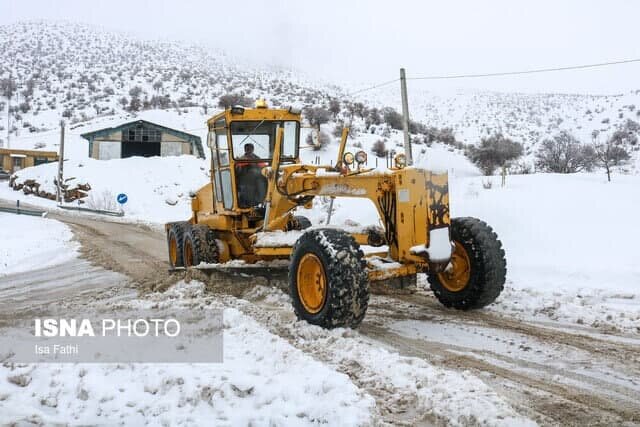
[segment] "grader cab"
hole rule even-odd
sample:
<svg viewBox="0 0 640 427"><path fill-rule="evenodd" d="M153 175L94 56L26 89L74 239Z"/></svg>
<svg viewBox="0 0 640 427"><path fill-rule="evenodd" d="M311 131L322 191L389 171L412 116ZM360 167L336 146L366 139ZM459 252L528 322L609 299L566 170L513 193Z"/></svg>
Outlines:
<svg viewBox="0 0 640 427"><path fill-rule="evenodd" d="M364 167L368 156L364 150L354 154L345 151L348 129L343 130L335 166L303 164L300 160L301 113L294 109L269 109L262 100L253 108L231 107L208 120L208 145L211 151L211 181L193 195L191 220L166 224L170 264L172 269L193 267L206 268L238 259L248 264L289 259L288 278L289 288L294 310L299 318L323 327L356 326L364 319L369 299L369 282L398 278L414 281L417 273L426 273L431 287L439 301L446 306L464 310L483 307L494 301L503 288L506 272L504 252L496 235L486 223L473 218L449 218L448 175L406 166L403 154L396 156L393 168L383 170ZM299 208L311 209L317 196L367 198L373 202L380 220L380 226L358 227L312 227L307 217L295 215Z"/></svg>

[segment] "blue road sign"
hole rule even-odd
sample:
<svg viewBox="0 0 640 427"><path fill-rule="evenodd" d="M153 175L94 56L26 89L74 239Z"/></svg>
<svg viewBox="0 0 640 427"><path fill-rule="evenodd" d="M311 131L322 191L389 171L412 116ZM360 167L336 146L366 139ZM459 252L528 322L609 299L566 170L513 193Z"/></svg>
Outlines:
<svg viewBox="0 0 640 427"><path fill-rule="evenodd" d="M123 193L121 193L117 195L117 202L122 205L126 203L128 199L127 195Z"/></svg>

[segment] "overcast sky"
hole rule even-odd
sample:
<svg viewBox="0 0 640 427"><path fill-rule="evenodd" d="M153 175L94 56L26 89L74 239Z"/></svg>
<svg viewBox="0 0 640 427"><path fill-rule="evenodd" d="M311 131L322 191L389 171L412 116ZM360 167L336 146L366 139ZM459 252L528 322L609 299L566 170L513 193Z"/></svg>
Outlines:
<svg viewBox="0 0 640 427"><path fill-rule="evenodd" d="M337 1L284 1L146 0L0 0L0 23L4 24L23 20L46 19L77 21L136 34L143 37L194 41L222 48L234 55L260 63L269 62L301 70L314 77L349 85L364 85L396 78L400 67L405 66L408 76L493 72L593 63L640 57L640 0L579 0L405 1L401 0ZM640 88L640 62L597 70L568 72L529 76L454 81L410 82L410 86L434 89L446 87L468 87L484 89L568 92L615 93Z"/></svg>

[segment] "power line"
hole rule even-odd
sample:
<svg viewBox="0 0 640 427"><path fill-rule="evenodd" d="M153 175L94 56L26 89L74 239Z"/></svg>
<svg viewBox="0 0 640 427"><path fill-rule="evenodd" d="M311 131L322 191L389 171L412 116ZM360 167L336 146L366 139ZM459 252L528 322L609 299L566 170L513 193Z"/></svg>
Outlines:
<svg viewBox="0 0 640 427"><path fill-rule="evenodd" d="M514 71L487 73L450 75L440 75L411 77L407 77L407 80L443 80L450 79L473 78L496 77L503 76L532 74L552 72L585 69L640 62L640 58L599 63L560 67L546 68ZM379 83L344 95L343 98L389 85L401 80L397 78L395 79Z"/></svg>
<svg viewBox="0 0 640 427"><path fill-rule="evenodd" d="M492 77L501 76L516 75L531 74L562 71L594 68L631 63L640 62L640 58L636 59L630 59L591 64L580 65L560 67L524 70L520 71L497 72L493 73L471 74L449 75L419 76L421 77L408 77L407 80L441 80L450 79L473 78Z"/></svg>
<svg viewBox="0 0 640 427"><path fill-rule="evenodd" d="M391 84L396 82L400 80L397 78L392 80L380 83L373 86L358 90L344 95L344 97L349 97L354 95L360 93L371 90Z"/></svg>

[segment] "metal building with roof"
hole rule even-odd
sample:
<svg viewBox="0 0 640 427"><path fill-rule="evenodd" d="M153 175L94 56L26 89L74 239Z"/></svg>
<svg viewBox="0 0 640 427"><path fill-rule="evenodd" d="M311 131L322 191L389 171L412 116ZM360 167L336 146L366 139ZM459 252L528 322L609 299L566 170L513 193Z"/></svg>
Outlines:
<svg viewBox="0 0 640 427"><path fill-rule="evenodd" d="M136 156L146 157L159 156L174 156L188 154L204 159L204 153L200 136L198 136L143 120L138 120L131 122L125 123L116 127L106 128L82 134L81 136L89 142L89 157L101 160L107 160L117 158L124 158Z"/></svg>

